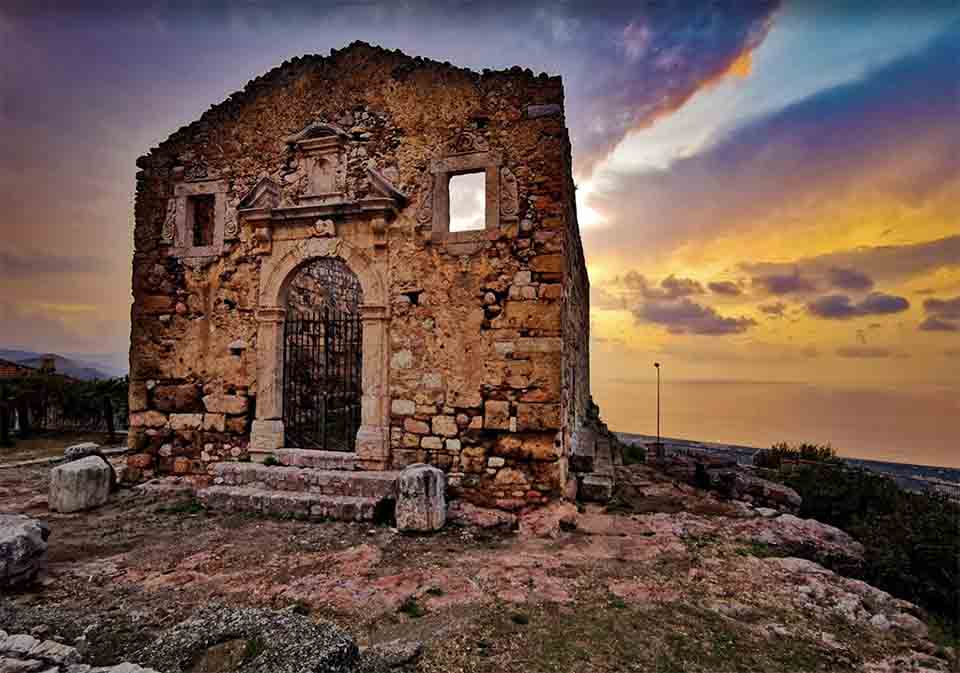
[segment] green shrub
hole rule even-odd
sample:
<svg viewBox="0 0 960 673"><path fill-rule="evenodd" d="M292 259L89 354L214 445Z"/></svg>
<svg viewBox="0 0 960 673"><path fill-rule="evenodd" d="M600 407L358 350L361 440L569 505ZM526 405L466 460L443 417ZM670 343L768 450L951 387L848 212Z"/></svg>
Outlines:
<svg viewBox="0 0 960 673"><path fill-rule="evenodd" d="M276 466L281 465L280 460L273 455L269 455L265 457L262 463L265 466Z"/></svg>
<svg viewBox="0 0 960 673"><path fill-rule="evenodd" d="M408 596L398 607L398 611L407 615L412 618L419 618L426 615L426 609L420 605L416 598L412 596Z"/></svg>
<svg viewBox="0 0 960 673"><path fill-rule="evenodd" d="M865 561L862 579L896 596L918 604L952 622L956 622L960 595L960 505L943 495L915 493L901 489L891 478L861 469L854 469L834 464L823 463L800 465L794 469L780 473L779 479L799 493L803 499L800 514L843 529L865 546Z"/></svg>
<svg viewBox="0 0 960 673"><path fill-rule="evenodd" d="M643 445L638 442L621 442L623 459L625 465L640 464L646 462L646 450Z"/></svg>
<svg viewBox="0 0 960 673"><path fill-rule="evenodd" d="M839 462L836 451L829 443L821 445L809 443L802 443L798 445L792 445L782 442L774 445L769 449L764 449L757 452L754 457L754 465L761 468L780 469L786 463L816 462L821 463L834 463Z"/></svg>

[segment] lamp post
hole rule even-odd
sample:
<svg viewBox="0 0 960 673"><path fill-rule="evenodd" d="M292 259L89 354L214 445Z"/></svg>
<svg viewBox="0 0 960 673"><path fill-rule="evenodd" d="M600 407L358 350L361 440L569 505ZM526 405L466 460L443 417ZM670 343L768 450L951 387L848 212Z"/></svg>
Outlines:
<svg viewBox="0 0 960 673"><path fill-rule="evenodd" d="M660 362L653 362L657 372L657 435L656 450L657 458L661 460L664 456L664 453L661 440L660 419L660 390L661 386L660 379Z"/></svg>

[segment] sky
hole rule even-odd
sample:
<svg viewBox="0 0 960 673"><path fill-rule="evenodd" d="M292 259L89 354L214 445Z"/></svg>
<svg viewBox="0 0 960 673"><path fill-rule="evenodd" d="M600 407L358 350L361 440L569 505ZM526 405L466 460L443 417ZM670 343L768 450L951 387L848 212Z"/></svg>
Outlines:
<svg viewBox="0 0 960 673"><path fill-rule="evenodd" d="M0 347L93 354L124 362L128 343L135 158L265 71L296 55L327 52L357 39L476 69L522 66L563 76L574 158L579 218L591 281L592 388L604 417L617 430L652 434L656 426L655 360L663 364L663 430L666 435L763 446L776 441L828 441L848 455L960 467L960 62L960 2L940 0L907 3L814 1L488 2L202 3L51 3L33 0L0 5L0 184L7 204L0 219Z"/></svg>

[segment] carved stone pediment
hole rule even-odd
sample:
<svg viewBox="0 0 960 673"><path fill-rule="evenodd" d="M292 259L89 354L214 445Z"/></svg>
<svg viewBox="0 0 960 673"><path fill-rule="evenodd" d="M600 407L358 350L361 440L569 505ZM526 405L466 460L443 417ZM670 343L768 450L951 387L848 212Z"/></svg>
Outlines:
<svg viewBox="0 0 960 673"><path fill-rule="evenodd" d="M324 122L312 122L300 131L285 138L285 142L289 145L308 145L308 141L322 139L330 139L336 141L348 141L350 137L348 133L338 126Z"/></svg>
<svg viewBox="0 0 960 673"><path fill-rule="evenodd" d="M263 177L238 203L238 211L269 209L277 207L280 203L281 195L281 191L279 186L275 181L268 177Z"/></svg>
<svg viewBox="0 0 960 673"><path fill-rule="evenodd" d="M395 201L401 206L406 205L409 201L409 196L400 190L381 172L371 167L366 167L366 173L372 189L380 195Z"/></svg>

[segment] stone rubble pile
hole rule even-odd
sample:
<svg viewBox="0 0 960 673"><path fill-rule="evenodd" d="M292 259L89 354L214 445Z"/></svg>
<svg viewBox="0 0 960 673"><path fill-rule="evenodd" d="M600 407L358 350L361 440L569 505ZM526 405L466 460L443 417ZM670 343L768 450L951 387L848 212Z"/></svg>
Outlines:
<svg viewBox="0 0 960 673"><path fill-rule="evenodd" d="M93 667L81 663L81 656L76 648L50 640L40 640L28 634L8 634L0 629L0 673L31 673L35 672L48 673L158 673L150 669L146 669L131 663L123 663L108 667Z"/></svg>
<svg viewBox="0 0 960 673"><path fill-rule="evenodd" d="M329 622L315 622L290 610L243 609L214 606L199 611L189 619L165 631L152 643L131 657L138 663L126 662L106 667L95 667L82 663L82 653L77 648L52 640L42 640L27 634L8 634L0 629L0 673L165 673L201 671L208 673L383 673L406 665L419 657L423 648L421 642L397 640L377 644L361 651L349 634Z"/></svg>
<svg viewBox="0 0 960 673"><path fill-rule="evenodd" d="M741 500L763 506L793 510L797 509L803 501L796 491L784 485L757 477L733 459L719 457L704 453L691 451L685 454L675 454L660 460L654 460L653 464L667 474L699 488L708 488L724 497L735 500Z"/></svg>

